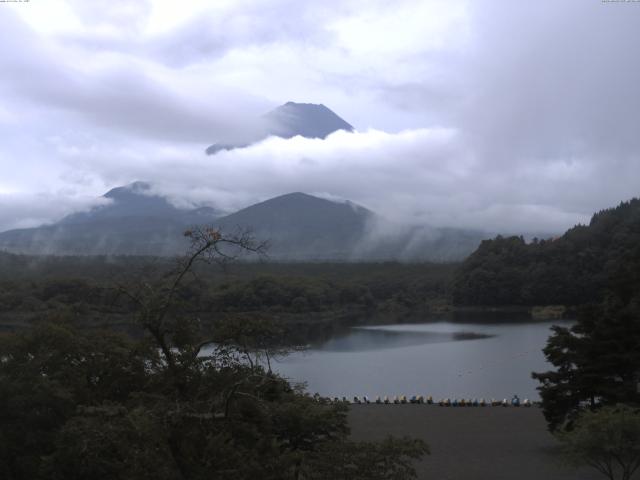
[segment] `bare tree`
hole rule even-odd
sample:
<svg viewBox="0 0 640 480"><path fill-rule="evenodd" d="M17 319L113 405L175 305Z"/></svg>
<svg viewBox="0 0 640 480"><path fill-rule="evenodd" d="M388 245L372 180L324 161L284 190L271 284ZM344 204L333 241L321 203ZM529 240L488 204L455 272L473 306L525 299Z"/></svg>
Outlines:
<svg viewBox="0 0 640 480"><path fill-rule="evenodd" d="M217 323L215 337L216 343L237 351L253 371L260 366L266 366L267 372L272 373L272 360L303 349L304 348L285 341L287 333L284 323L276 319L262 315L246 314L234 316Z"/></svg>
<svg viewBox="0 0 640 480"><path fill-rule="evenodd" d="M181 365L195 360L203 347L213 342L213 339L195 341L195 328L186 321L177 322L171 317L170 312L176 301L179 290L188 274L194 274L194 266L200 262L224 265L247 253L264 256L266 251L266 242L257 242L249 230L238 229L236 233L227 236L213 226L198 226L185 231L184 236L190 240L190 246L186 254L178 259L175 267L158 281L148 278L142 279L135 285L118 285L117 290L132 301L136 308L138 316L137 320L141 327L153 337L161 352L163 360L170 372L176 373Z"/></svg>

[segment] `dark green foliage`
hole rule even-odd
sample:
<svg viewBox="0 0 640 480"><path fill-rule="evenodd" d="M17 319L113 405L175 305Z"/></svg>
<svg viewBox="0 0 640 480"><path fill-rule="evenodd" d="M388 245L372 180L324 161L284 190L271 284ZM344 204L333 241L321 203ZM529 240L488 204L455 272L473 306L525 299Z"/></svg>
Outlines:
<svg viewBox="0 0 640 480"><path fill-rule="evenodd" d="M541 382L539 389L542 399L545 416L552 430L566 426L571 427L571 423L585 407L595 408L601 405L621 403L640 404L638 386L640 379L640 288L637 295L627 304L619 297L611 293L602 305L594 307L585 307L575 325L569 328L556 326L544 350L546 357L557 370L541 373L534 373L533 377Z"/></svg>
<svg viewBox="0 0 640 480"><path fill-rule="evenodd" d="M364 321L398 321L410 317L421 318L450 304L449 286L455 265L382 263L378 264L305 264L239 263L224 271L214 271L196 265L193 270L197 275L187 277L177 292L176 308L193 318L197 317L206 325L211 325L223 315L254 314L281 318L301 343L308 343L308 339L322 329L342 328L346 325ZM157 280L176 264L166 259L150 259L119 257L27 257L0 253L0 328L18 329L48 319L63 318L83 328L116 327L131 333L140 333L132 321L135 305L113 288L115 284L127 284L136 279Z"/></svg>
<svg viewBox="0 0 640 480"><path fill-rule="evenodd" d="M638 279L640 262L640 199L634 199L622 203L617 207L596 213L588 226L576 226L557 239L541 240L526 243L522 237L500 237L482 242L480 246L461 266L456 275L453 290L453 303L460 305L548 305L552 304L579 305L603 298L609 279L616 275L620 282L619 292Z"/></svg>
<svg viewBox="0 0 640 480"><path fill-rule="evenodd" d="M135 350L127 339L108 332L80 334L61 324L35 328L29 335L18 336L8 335L0 338L0 412L2 459L4 466L18 478L28 478L28 472L34 476L40 470L42 459L52 455L57 431L75 414L77 406L106 402L122 402L145 381L147 365L154 362L154 350L149 350L141 343Z"/></svg>
<svg viewBox="0 0 640 480"><path fill-rule="evenodd" d="M134 314L141 335L133 338L108 331L77 329L67 322L43 323L22 333L0 334L0 475L8 480L152 479L157 480L331 478L335 451L340 451L343 463L364 465L367 458L375 459L369 478L411 478L415 475L409 460L421 457L423 444L391 439L382 444L353 444L349 441L345 406L320 403L263 367L259 354L281 352L276 340L282 326L266 318L246 317L220 324L213 337L205 337L210 331L183 309L198 298L198 284L183 283L198 260L226 260L219 247L229 244L247 250L258 250L249 237L223 237L217 230L206 228L189 232L193 250L168 274L149 277L115 288L125 300L118 308ZM31 286L46 302L63 295L68 302L80 301L75 292L96 292L82 282L53 283L43 289L36 284ZM216 341L221 343L214 348L203 349Z"/></svg>
<svg viewBox="0 0 640 480"><path fill-rule="evenodd" d="M611 480L630 480L635 472L640 466L640 411L622 405L603 407L595 412L585 412L579 417L573 430L558 435L563 444L563 452L566 459L576 465L587 464Z"/></svg>
<svg viewBox="0 0 640 480"><path fill-rule="evenodd" d="M616 252L616 260L611 260L607 268L609 288L603 301L598 304L591 304L582 308L576 324L570 328L554 327L554 332L544 350L548 360L556 367L555 371L533 374L542 384L539 388L543 402L544 412L551 429L567 426L571 429L572 422L584 407L595 408L604 405L621 403L640 404L640 254L640 245L628 246Z"/></svg>
<svg viewBox="0 0 640 480"><path fill-rule="evenodd" d="M346 405L323 405L308 396L291 388L287 382L255 365L248 366L219 351L208 357L175 356L182 360L173 370L146 341L135 341L107 332L93 333L58 324L40 326L24 334L3 335L1 344L0 383L0 470L6 479L74 479L275 478L335 478L321 475L325 464L332 464L334 448L339 448L344 458L353 447L347 438ZM407 459L419 457L419 449L405 441L390 440L382 449L376 443L353 451L353 462L371 455L389 459L384 466L404 472L402 476L368 478L409 478L412 471Z"/></svg>

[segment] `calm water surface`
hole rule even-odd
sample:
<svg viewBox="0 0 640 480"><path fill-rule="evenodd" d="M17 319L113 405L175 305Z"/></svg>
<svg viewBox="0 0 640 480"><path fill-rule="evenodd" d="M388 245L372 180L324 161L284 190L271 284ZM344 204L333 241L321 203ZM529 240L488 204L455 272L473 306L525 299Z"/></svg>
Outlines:
<svg viewBox="0 0 640 480"><path fill-rule="evenodd" d="M475 324L443 321L434 323L396 325L353 328L346 334L333 338L307 351L294 354L278 361L273 368L294 382L306 381L310 392L326 396L429 395L436 397L465 397L504 398L517 394L522 398L537 399L536 383L531 377L531 371L544 371L550 368L541 351L550 333L549 328L555 324L571 324L563 321L544 322Z"/></svg>

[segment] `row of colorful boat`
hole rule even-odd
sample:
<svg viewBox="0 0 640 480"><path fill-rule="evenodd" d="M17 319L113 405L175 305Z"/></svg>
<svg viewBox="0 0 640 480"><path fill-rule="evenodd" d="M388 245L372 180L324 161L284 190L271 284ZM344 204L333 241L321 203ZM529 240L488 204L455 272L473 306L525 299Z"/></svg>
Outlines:
<svg viewBox="0 0 640 480"><path fill-rule="evenodd" d="M528 399L521 400L516 394L509 400L505 398L501 400L492 399L488 400L481 398L468 399L446 398L435 400L430 396L425 397L421 396L414 396L408 397L402 394L401 396L383 397L379 396L372 400L365 396L360 397L355 395L352 400L345 396L328 398L316 397L319 401L331 403L366 404L374 403L377 404L422 404L437 405L447 407L463 407L467 406L480 407L492 406L515 407L530 407L534 404Z"/></svg>

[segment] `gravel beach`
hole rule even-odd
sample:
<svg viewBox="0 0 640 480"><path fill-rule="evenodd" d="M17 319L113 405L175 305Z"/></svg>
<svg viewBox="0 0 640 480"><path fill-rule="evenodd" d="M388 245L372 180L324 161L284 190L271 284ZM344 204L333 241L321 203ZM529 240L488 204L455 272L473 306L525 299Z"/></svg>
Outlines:
<svg viewBox="0 0 640 480"><path fill-rule="evenodd" d="M432 452L417 464L418 479L441 480L479 480L484 479L503 480L596 480L604 477L594 470L587 468L574 469L562 464L557 454L558 444L546 429L546 424L540 408L467 407L441 407L433 405L413 404L389 405L351 405L349 419L353 438L357 440L371 440L380 439L388 435L401 436L406 435L424 439Z"/></svg>

